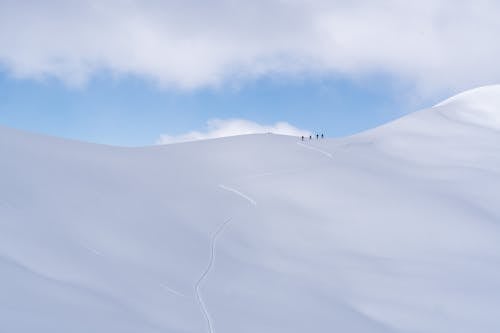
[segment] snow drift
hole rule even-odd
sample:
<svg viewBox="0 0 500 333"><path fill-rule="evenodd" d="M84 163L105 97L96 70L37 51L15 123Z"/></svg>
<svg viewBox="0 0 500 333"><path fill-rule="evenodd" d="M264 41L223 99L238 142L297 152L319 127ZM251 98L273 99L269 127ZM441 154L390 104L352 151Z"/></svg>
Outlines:
<svg viewBox="0 0 500 333"><path fill-rule="evenodd" d="M270 332L496 332L500 331L500 157L500 87L494 86L463 93L430 109L421 111L376 129L344 139L301 141L292 137L264 134L144 148L120 148L69 141L0 128L0 332L215 332L219 333Z"/></svg>

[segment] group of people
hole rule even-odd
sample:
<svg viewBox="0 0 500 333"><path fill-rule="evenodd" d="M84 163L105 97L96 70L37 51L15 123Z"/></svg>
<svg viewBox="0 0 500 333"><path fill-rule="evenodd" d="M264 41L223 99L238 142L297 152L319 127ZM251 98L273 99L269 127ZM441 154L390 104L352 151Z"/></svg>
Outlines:
<svg viewBox="0 0 500 333"><path fill-rule="evenodd" d="M324 138L324 134L316 134L316 139L318 140L319 138L323 139ZM309 140L312 140L312 135L309 135ZM303 136L302 135L301 140L304 141L305 137Z"/></svg>

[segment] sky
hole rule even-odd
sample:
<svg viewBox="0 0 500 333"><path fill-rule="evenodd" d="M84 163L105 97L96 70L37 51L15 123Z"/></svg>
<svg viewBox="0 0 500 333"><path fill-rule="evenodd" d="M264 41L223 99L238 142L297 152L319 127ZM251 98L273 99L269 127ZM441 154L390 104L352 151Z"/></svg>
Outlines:
<svg viewBox="0 0 500 333"><path fill-rule="evenodd" d="M422 108L428 107L458 92L483 85L497 83L500 76L500 46L497 42L500 26L496 13L500 12L500 3L496 1L424 0L417 2L390 0L370 1L362 0L344 1L267 0L243 1L228 0L138 1L134 0L64 1L60 0L30 1L0 0L0 125L85 141L124 146L140 146L255 132L274 132L297 135L320 132L330 137L350 135L382 124Z"/></svg>

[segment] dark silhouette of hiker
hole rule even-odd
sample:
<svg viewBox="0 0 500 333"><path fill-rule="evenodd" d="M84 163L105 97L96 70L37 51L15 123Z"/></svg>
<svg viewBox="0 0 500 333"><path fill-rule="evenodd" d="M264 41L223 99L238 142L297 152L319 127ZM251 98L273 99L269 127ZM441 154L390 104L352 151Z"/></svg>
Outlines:
<svg viewBox="0 0 500 333"><path fill-rule="evenodd" d="M302 135L301 140L304 141L304 136L303 137Z"/></svg>
<svg viewBox="0 0 500 333"><path fill-rule="evenodd" d="M322 133L321 136L322 140L324 137L324 135Z"/></svg>
<svg viewBox="0 0 500 333"><path fill-rule="evenodd" d="M311 134L309 137L310 141L312 138Z"/></svg>
<svg viewBox="0 0 500 333"><path fill-rule="evenodd" d="M319 134L316 134L316 139L319 139Z"/></svg>

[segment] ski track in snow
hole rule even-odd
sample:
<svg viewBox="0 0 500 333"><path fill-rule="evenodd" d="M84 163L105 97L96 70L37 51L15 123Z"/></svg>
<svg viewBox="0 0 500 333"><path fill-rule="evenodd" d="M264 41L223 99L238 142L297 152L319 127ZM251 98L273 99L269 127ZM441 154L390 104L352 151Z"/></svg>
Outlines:
<svg viewBox="0 0 500 333"><path fill-rule="evenodd" d="M234 193L248 201L253 205L256 206L257 204L255 200L241 192L233 188L225 186L226 185L220 184L219 187L227 191Z"/></svg>
<svg viewBox="0 0 500 333"><path fill-rule="evenodd" d="M316 147L304 144L300 142L297 142L297 146L298 145L305 148L316 151L332 159L333 157L334 156L330 153L326 151Z"/></svg>
<svg viewBox="0 0 500 333"><path fill-rule="evenodd" d="M211 254L209 262L202 274L195 284L195 292L198 302L206 320L209 333L214 333L213 323L206 305L201 294L200 287L212 269L215 260L216 248L216 242L218 237L225 228L233 219L229 218L217 229L211 238ZM224 190L231 192L241 197L256 207L257 202L249 196L233 188L227 186L223 184L219 184L219 187ZM313 146L309 146L300 142L297 142L298 145L311 150L321 153L331 159L333 159L333 155L329 152ZM271 176L277 173L271 172L264 173L250 176L248 178L257 177ZM162 287L178 295L183 296L170 288L162 285ZM282 173L291 172L295 172L299 170L295 169L289 169L291 170L286 170Z"/></svg>
<svg viewBox="0 0 500 333"><path fill-rule="evenodd" d="M206 268L200 277L195 284L195 292L197 299L206 321L209 333L214 333L214 330L212 320L210 314L201 294L200 288L202 284L212 269L213 265L215 261L216 249L216 244L218 236L220 235L225 228L232 220L232 218L228 218L224 223L220 225L211 238L211 253L209 262ZM226 186L222 184L218 184L220 188L233 193L241 197L252 204L254 207L257 204L255 200L241 192L235 189Z"/></svg>
<svg viewBox="0 0 500 333"><path fill-rule="evenodd" d="M167 285L163 283L161 283L159 284L161 288L168 292L176 295L181 297L185 297L187 296L171 288Z"/></svg>
<svg viewBox="0 0 500 333"><path fill-rule="evenodd" d="M231 222L232 218L228 218L224 223L220 225L211 238L211 254L209 262L206 268L200 277L197 281L195 285L195 292L198 302L206 320L209 333L214 333L212 321L206 305L201 294L200 289L201 285L206 278L210 272L213 266L215 260L216 248L216 242L218 237L227 225Z"/></svg>
<svg viewBox="0 0 500 333"><path fill-rule="evenodd" d="M214 333L213 323L206 305L201 294L200 287L212 269L215 260L216 248L216 242L218 237L225 228L233 219L229 218L217 229L211 238L211 254L209 262L202 274L195 284L195 292L198 302L206 320L209 333ZM243 193L235 189L219 183L219 187L224 190L231 192L241 197L256 207L257 203L254 199ZM316 147L310 146L297 142L299 146L316 151L332 159L333 155L330 153ZM257 175L253 175L256 177L265 176L271 176L276 173L269 172ZM169 291L173 292L178 295L178 293L167 287ZM287 170L287 172L293 172L298 170L292 169L291 170Z"/></svg>

